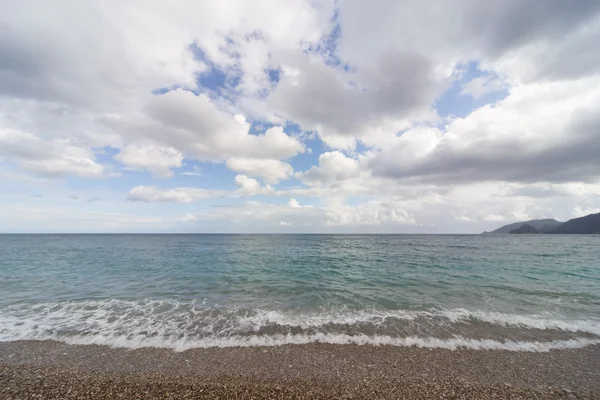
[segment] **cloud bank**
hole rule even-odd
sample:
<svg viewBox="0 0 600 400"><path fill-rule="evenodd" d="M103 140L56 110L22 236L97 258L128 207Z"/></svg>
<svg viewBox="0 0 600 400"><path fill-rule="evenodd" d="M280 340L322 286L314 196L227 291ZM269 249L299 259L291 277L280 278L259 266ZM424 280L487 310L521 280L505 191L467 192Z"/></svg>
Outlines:
<svg viewBox="0 0 600 400"><path fill-rule="evenodd" d="M16 2L0 0L0 181L1 222L5 231L170 231L377 232L480 232L506 221L548 217L567 219L599 208L600 175L600 2L585 0L572 4L556 0L537 0L485 3L474 0L415 2L382 0L360 1L259 0L122 2L61 0L51 5L31 0ZM66 210L82 224L61 225L58 210ZM29 211L27 227L19 222L24 206Z"/></svg>

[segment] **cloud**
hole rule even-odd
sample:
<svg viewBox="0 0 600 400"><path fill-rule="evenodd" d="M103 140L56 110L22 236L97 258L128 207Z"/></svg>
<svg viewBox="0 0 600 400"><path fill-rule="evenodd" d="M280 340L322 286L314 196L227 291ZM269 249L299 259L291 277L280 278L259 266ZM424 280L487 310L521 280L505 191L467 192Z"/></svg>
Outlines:
<svg viewBox="0 0 600 400"><path fill-rule="evenodd" d="M182 222L187 223L196 221L198 218L196 215L187 213L189 214L187 214L177 219L177 222Z"/></svg>
<svg viewBox="0 0 600 400"><path fill-rule="evenodd" d="M376 0L367 4L357 0L349 0L340 7L339 21L344 30L338 47L341 59L356 62L359 66L370 63L372 59L384 49L401 47L418 51L436 61L460 58L492 60L532 44L546 47L550 45L555 46L580 27L595 22L600 10L600 5L594 0L583 1L575 7L569 7L559 0L535 0L524 2L497 2L489 5L473 0L461 0L450 3L440 0L425 4L416 5L409 1L398 1ZM422 29L426 25L432 29Z"/></svg>
<svg viewBox="0 0 600 400"><path fill-rule="evenodd" d="M442 2L435 3L439 13L431 13L431 8L416 6L407 2L380 1L367 5L354 1L347 1L340 7L339 20L343 30L338 45L341 60L350 66L349 70L336 65L327 65L317 56L301 54L281 54L282 75L277 86L266 100L268 112L299 123L305 129L316 130L330 147L345 149L353 149L357 141L372 142L371 133L380 126L399 124L408 117L414 121L436 119L432 104L456 77L461 65L479 58L489 69L499 71L510 80L521 82L531 75L548 74L538 69L547 64L539 61L567 42L581 42L585 38L596 36L598 23L593 17L600 9L596 3L589 1L574 10L568 10L560 3L543 4L536 1L525 4L495 5L491 7L483 7L472 1L462 1L451 6ZM465 92L478 97L485 93L504 87L495 80L476 78L465 85ZM433 23L437 28L430 32L422 32L421 26ZM578 27L596 24L585 33L578 33ZM533 50L536 55L535 60L520 53ZM584 63L594 69L589 59L594 57L591 52ZM557 57L556 71L563 68ZM506 25L512 26L515 31L507 32Z"/></svg>
<svg viewBox="0 0 600 400"><path fill-rule="evenodd" d="M227 191L193 188L188 188L182 187L170 189L161 189L154 186L135 186L129 193L126 200L133 201L137 201L151 203L171 202L178 203L190 203L202 199L222 197L231 197L232 193Z"/></svg>
<svg viewBox="0 0 600 400"><path fill-rule="evenodd" d="M228 0L219 3L182 1L175 7L168 1L159 1L139 9L135 4L106 3L94 0L85 3L69 0L60 0L61 7L70 13L56 13L54 8L28 0L7 8L0 17L3 34L0 40L0 109L7 111L4 117L0 111L0 128L7 127L30 133L41 140L51 141L67 137L78 147L88 152L93 148L108 146L122 150L121 159L131 167L151 170L139 156L148 143L157 148L172 148L190 158L221 161L229 157L241 157L283 159L304 151L303 145L276 126L262 136L248 135L248 124L233 117L232 106L221 101L216 106L204 93L196 96L184 90L156 97L150 93L159 88L178 87L199 91L197 77L213 67L226 71L236 70L238 61L246 70L243 81L260 80L268 61L268 51L251 70L256 45L245 39L260 30L263 44L267 40L271 48L295 48L304 40L317 40L328 23L327 9L332 10L333 4L315 6L303 0L294 0L283 5L272 1L251 5L244 1ZM80 176L103 175L93 162L83 167L45 165L35 160L29 169L37 173L47 169L48 174L75 174ZM171 167L177 164L177 157L170 157L166 165L158 166L150 172L166 177ZM294 20L293 27L280 23Z"/></svg>
<svg viewBox="0 0 600 400"><path fill-rule="evenodd" d="M351 206L341 206L331 205L319 207L308 207L293 203L286 205L276 205L252 201L234 206L216 208L207 213L196 215L197 220L217 220L230 223L230 228L238 223L247 228L253 229L270 230L282 227L293 227L299 231L305 230L334 231L349 229L355 229L361 226L384 226L388 229L400 226L410 226L415 224L414 219L404 210L396 204L377 202L373 202L355 207Z"/></svg>
<svg viewBox="0 0 600 400"><path fill-rule="evenodd" d="M129 145L121 150L114 158L131 168L147 170L159 177L167 178L173 176L172 169L181 167L183 159L182 153L172 148L148 145L146 146L139 146Z"/></svg>
<svg viewBox="0 0 600 400"><path fill-rule="evenodd" d="M189 86L195 85L196 74L206 69L206 64L195 56L190 44L202 48L208 58L219 65L230 66L238 60L234 55L222 50L234 39L244 48L252 46L242 39L258 30L277 48L294 45L302 40L316 40L326 26L333 3L325 2L317 7L306 1L293 0L284 4L269 0L253 4L237 0L227 0L220 2L182 0L175 5L169 1L159 0L150 5L138 0L125 4L118 2L108 4L97 0L88 1L84 3L74 0L60 0L60 9L68 9L70 13L57 13L55 7L32 0L26 0L5 9L0 17L3 33L0 43L0 92L29 99L41 99L90 107L105 106L125 95L130 98L140 87L151 89L178 84ZM248 69L252 53L248 50L241 53L241 60Z"/></svg>
<svg viewBox="0 0 600 400"><path fill-rule="evenodd" d="M244 196L252 196L260 194L271 194L275 191L270 185L262 186L257 180L244 175L236 175L235 182L238 187L238 190L221 190L186 187L178 187L170 189L165 189L154 186L137 186L130 190L126 200L152 203L189 203L211 198L234 198Z"/></svg>
<svg viewBox="0 0 600 400"><path fill-rule="evenodd" d="M401 224L416 224L416 222L409 213L396 204L377 201L373 201L362 205L353 207L348 205L341 207L331 208L327 210L328 219L326 224L336 226L355 225L353 226L366 225Z"/></svg>
<svg viewBox="0 0 600 400"><path fill-rule="evenodd" d="M255 177L259 177L267 183L272 184L278 183L282 180L290 178L293 174L293 169L289 163L283 162L278 160L270 159L233 158L231 158L226 160L226 166L231 170L243 174Z"/></svg>
<svg viewBox="0 0 600 400"><path fill-rule="evenodd" d="M420 232L477 231L493 229L497 223L522 218L557 217L561 220L597 208L600 161L600 51L600 2L583 0L574 5L557 0L495 2L434 0L421 4L403 0L343 1L192 1L120 2L60 0L57 6L26 0L4 8L0 20L0 166L5 190L33 202L31 185L45 181L43 201L63 203L71 192L84 199L96 194L105 201L88 207L128 207L166 215L183 214L187 222L169 219L148 223L104 214L92 222L107 229L183 224L190 229L209 222L227 229L357 231L361 229ZM206 209L205 198L219 205L226 197L228 206ZM4 212L4 221L19 226L11 212ZM124 200L158 203L145 208ZM202 180L187 179L202 170ZM115 177L97 184L91 179ZM233 180L222 165L237 174ZM152 176L130 172L147 170ZM85 193L78 185L94 189Z"/></svg>
<svg viewBox="0 0 600 400"><path fill-rule="evenodd" d="M5 182L9 181L22 182L28 182L38 184L47 184L54 183L56 179L40 177L32 176L25 174L11 172L7 172L0 170L0 179L4 180ZM0 157L0 162L2 160Z"/></svg>
<svg viewBox="0 0 600 400"><path fill-rule="evenodd" d="M600 184L589 184L580 182L556 183L547 183L517 184L510 184L510 188L506 195L507 196L522 196L541 199L546 198L554 198L585 197L600 196Z"/></svg>
<svg viewBox="0 0 600 400"><path fill-rule="evenodd" d="M299 202L295 199L294 198L290 198L288 204L289 207L292 208L300 208L302 207Z"/></svg>
<svg viewBox="0 0 600 400"><path fill-rule="evenodd" d="M573 218L577 218L589 215L590 214L595 214L600 213L600 208L596 207L590 208L581 208L580 206L576 206L578 207L575 207L572 214Z"/></svg>
<svg viewBox="0 0 600 400"><path fill-rule="evenodd" d="M461 93L464 95L469 95L475 99L478 99L484 95L490 93L497 91L503 88L502 83L497 79L487 76L478 77L471 80L465 84Z"/></svg>
<svg viewBox="0 0 600 400"><path fill-rule="evenodd" d="M446 77L436 77L430 61L418 53L391 50L381 53L375 61L375 65L357 73L346 73L333 66L326 65L317 57L302 54L284 55L282 76L277 86L265 101L270 114L300 123L303 129L317 131L328 145L335 148L354 148L356 138L360 139L367 136L373 125L379 125L390 120L396 120L412 116L431 116L431 103L448 82Z"/></svg>
<svg viewBox="0 0 600 400"><path fill-rule="evenodd" d="M70 174L88 178L97 178L109 175L109 169L96 161L94 153L90 149L72 144L69 139L56 139L48 141L29 133L10 129L0 129L0 157L5 158L17 164L24 169L48 177L58 177Z"/></svg>
<svg viewBox="0 0 600 400"><path fill-rule="evenodd" d="M242 194L246 195L269 194L274 192L273 188L269 184L263 187L256 179L250 178L244 175L237 175L235 178L235 183L239 186L239 190Z"/></svg>
<svg viewBox="0 0 600 400"><path fill-rule="evenodd" d="M67 207L39 207L30 203L27 207L16 205L8 209L0 208L0 221L2 221L2 232L35 232L52 233L56 232L67 233L112 232L122 232L124 228L129 232L144 232L162 230L167 230L173 226L172 222L167 219L153 216L141 216L135 213L119 212L109 212Z"/></svg>
<svg viewBox="0 0 600 400"><path fill-rule="evenodd" d="M201 168L197 166L193 166L193 167L192 171L186 171L181 173L181 175L186 176L202 176L202 170Z"/></svg>
<svg viewBox="0 0 600 400"><path fill-rule="evenodd" d="M330 184L332 184L352 178L358 177L360 173L359 164L357 160L347 157L342 153L338 151L322 153L319 157L319 165L311 167L308 171L300 175L303 181L311 186L321 187Z"/></svg>
<svg viewBox="0 0 600 400"><path fill-rule="evenodd" d="M600 168L598 132L600 128L600 80L596 77L570 82L562 82L525 85L513 88L507 98L493 106L486 106L476 110L464 118L457 118L440 131L432 130L426 144L419 144L420 154L405 150L412 141L413 134L399 136L394 147L381 150L370 162L375 175L393 178L426 180L439 183L484 181L539 182L551 182L592 181L598 179Z"/></svg>
<svg viewBox="0 0 600 400"><path fill-rule="evenodd" d="M304 146L300 141L286 134L281 127L272 127L261 135L253 135L249 133L250 126L242 115L233 115L218 108L206 94L196 95L187 90L177 89L164 94L148 98L148 103L142 114L129 118L106 118L104 122L132 141L151 139L158 143L177 149L187 157L208 161L221 161L230 157L265 159L279 159L291 157L305 151Z"/></svg>
<svg viewBox="0 0 600 400"><path fill-rule="evenodd" d="M261 185L256 179L250 178L244 175L236 175L235 180L236 184L239 186L242 193L249 195L259 194L261 191Z"/></svg>

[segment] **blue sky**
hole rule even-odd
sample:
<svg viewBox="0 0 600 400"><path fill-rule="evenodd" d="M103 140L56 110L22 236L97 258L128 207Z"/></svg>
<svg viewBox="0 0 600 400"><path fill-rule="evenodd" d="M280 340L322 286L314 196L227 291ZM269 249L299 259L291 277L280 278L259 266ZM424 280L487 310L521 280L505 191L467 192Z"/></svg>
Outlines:
<svg viewBox="0 0 600 400"><path fill-rule="evenodd" d="M436 2L434 7L379 0L368 6L358 1L226 2L141 3L139 14L119 4L82 3L64 0L72 12L59 16L28 0L0 15L4 39L0 42L0 232L294 232L477 233L512 221L548 217L567 219L600 210L599 160L593 153L599 141L600 60L589 46L600 36L600 9L592 4L573 7L566 18L563 8L548 4L546 13L525 23L497 15L534 15L535 1L518 4L497 4L485 10L470 1ZM463 23L475 16L489 30Z"/></svg>

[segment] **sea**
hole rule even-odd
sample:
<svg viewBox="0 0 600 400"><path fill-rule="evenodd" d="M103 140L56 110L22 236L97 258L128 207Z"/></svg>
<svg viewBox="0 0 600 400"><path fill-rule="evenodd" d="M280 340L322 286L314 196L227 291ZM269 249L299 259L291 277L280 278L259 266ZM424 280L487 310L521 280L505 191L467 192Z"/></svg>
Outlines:
<svg viewBox="0 0 600 400"><path fill-rule="evenodd" d="M314 343L407 346L450 349L490 349L537 352L584 347L600 343L600 236L569 235L130 235L47 235L0 235L0 341L33 340L53 340L73 344L95 344L127 348L160 347L182 351L191 348L265 346Z"/></svg>

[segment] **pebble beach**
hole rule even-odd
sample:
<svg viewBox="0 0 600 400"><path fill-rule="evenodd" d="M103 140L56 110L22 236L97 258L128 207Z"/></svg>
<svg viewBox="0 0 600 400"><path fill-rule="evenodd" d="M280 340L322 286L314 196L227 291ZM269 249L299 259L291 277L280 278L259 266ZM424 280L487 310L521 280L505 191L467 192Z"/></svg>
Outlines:
<svg viewBox="0 0 600 400"><path fill-rule="evenodd" d="M552 351L540 353L493 350L449 350L408 347L315 344L266 347L196 349L178 352L167 349L146 348L131 350L91 345L70 345L52 341L18 341L0 343L0 399L11 399L273 399L277 398L304 399L398 399L600 399L600 346L591 346L581 349Z"/></svg>

